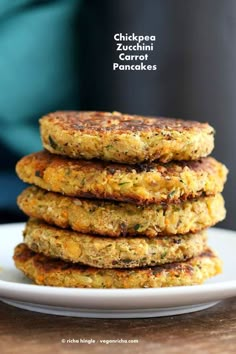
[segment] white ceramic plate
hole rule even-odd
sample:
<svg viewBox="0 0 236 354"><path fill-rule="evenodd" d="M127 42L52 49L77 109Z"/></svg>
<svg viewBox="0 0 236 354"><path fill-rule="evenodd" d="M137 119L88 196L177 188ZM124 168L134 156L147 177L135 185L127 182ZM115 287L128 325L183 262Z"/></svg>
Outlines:
<svg viewBox="0 0 236 354"><path fill-rule="evenodd" d="M192 312L205 309L228 297L236 296L236 259L235 255L236 245L236 232L216 228L209 230L209 244L217 251L224 262L224 273L208 281L203 285L153 289L87 289L63 288L33 285L30 281L23 276L21 272L15 269L12 259L13 249L18 243L22 242L22 236L23 224L8 224L0 226L1 247L0 250L0 297L2 301L14 306L33 311L58 315L83 317L106 318L125 318L152 317L172 315Z"/></svg>

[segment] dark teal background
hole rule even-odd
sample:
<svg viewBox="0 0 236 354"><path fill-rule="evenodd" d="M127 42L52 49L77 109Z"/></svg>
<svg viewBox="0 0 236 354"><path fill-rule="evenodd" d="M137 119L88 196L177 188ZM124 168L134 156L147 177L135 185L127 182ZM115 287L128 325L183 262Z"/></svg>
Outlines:
<svg viewBox="0 0 236 354"><path fill-rule="evenodd" d="M0 113L1 125L0 134L1 142L12 148L16 152L23 154L40 149L37 119L45 112L63 108L79 108L79 84L77 72L78 61L76 57L76 49L79 39L76 29L76 22L81 2L77 0L61 1L33 1L21 0L13 1L1 0L0 5Z"/></svg>

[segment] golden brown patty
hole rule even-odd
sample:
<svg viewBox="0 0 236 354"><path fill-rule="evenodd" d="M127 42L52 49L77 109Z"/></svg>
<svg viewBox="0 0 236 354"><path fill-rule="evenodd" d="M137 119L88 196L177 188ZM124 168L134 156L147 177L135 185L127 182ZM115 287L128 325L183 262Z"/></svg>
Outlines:
<svg viewBox="0 0 236 354"><path fill-rule="evenodd" d="M132 269L101 269L70 263L55 259L33 252L24 244L20 244L15 249L14 256L15 266L19 269L28 277L33 280L36 284L63 287L100 288L146 288L178 286L201 284L210 277L217 275L222 271L222 262L210 249L206 249L200 256L195 257L188 261L153 267L147 267Z"/></svg>
<svg viewBox="0 0 236 354"><path fill-rule="evenodd" d="M201 253L206 247L207 238L206 231L182 236L163 236L155 238L137 237L127 237L113 238L88 235L69 230L65 230L52 226L50 226L36 219L30 219L27 224L24 234L24 241L30 249L38 253L42 253L47 256L58 258L75 263L79 262L91 266L101 268L129 268L155 265L186 260Z"/></svg>
<svg viewBox="0 0 236 354"><path fill-rule="evenodd" d="M175 202L181 199L194 198L201 196L203 194L212 195L222 191L227 175L227 170L225 166L217 161L213 158L204 158L198 161L180 162L176 162L165 164L152 163L133 166L114 164L98 161L94 162L81 160L75 160L51 154L45 151L41 151L24 157L17 163L16 170L20 178L25 182L33 184L49 191L57 192L71 196L118 200L135 202L141 204L147 203L170 202Z"/></svg>
<svg viewBox="0 0 236 354"><path fill-rule="evenodd" d="M137 236L142 235L149 237L154 237L161 234L165 235L172 234L184 234L199 231L216 223L224 219L225 215L224 200L220 193L214 196L202 197L198 199L190 200L176 204L151 204L144 206L139 206L131 203L113 202L97 200L90 200L67 197L57 193L51 192L32 186L24 190L18 198L18 204L21 210L29 216L41 219L51 224L54 224L62 228L71 228L76 231L114 237L129 235Z"/></svg>
<svg viewBox="0 0 236 354"><path fill-rule="evenodd" d="M154 118L123 114L116 112L111 113L105 112L56 112L47 115L40 119L42 141L45 148L53 153L69 156L73 158L91 159L96 158L104 160L131 164L147 161L153 161L157 159L163 162L167 162L171 160L195 160L208 155L212 152L214 145L214 130L209 124L161 117Z"/></svg>

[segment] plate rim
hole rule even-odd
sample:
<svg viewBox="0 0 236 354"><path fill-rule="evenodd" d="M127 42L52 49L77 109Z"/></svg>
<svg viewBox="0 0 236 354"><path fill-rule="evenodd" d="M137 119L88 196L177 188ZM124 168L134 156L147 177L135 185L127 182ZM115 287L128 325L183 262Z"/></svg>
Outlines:
<svg viewBox="0 0 236 354"><path fill-rule="evenodd" d="M2 295L2 291L12 291L22 295L22 294L45 295L43 294L52 295L57 294L64 297L73 296L78 296L78 293L83 296L90 296L94 297L94 295L101 296L101 295L105 298L109 298L118 296L132 298L136 294L135 296L141 296L145 295L145 297L150 296L171 296L175 293L175 296L185 295L196 294L201 294L207 292L209 293L220 292L230 290L236 290L236 279L234 280L224 281L220 281L213 283L196 285L155 288L136 288L118 289L82 288L69 288L46 286L41 286L34 284L29 284L18 282L12 282L5 280L0 280L0 298ZM213 227L208 230L219 232L226 232L228 237L235 240L236 235L236 231L228 229ZM16 227L23 228L26 222L18 222L16 223L12 223L0 224L0 229L6 227L14 228Z"/></svg>
<svg viewBox="0 0 236 354"><path fill-rule="evenodd" d="M185 294L191 293L194 288L194 293L201 293L202 289L212 292L218 289L220 290L224 285L224 289L230 289L235 287L236 291L236 280L226 281L220 281L215 283L194 285L184 286L166 287L160 288L128 288L124 289L114 288L109 289L99 288L72 288L49 286L41 286L34 284L28 284L15 282L11 282L3 280L0 280L0 297L1 295L1 287L4 289L9 290L9 285L14 290L18 292L22 291L27 292L35 291L36 289L41 293L48 292L51 294L57 291L57 293L69 293L76 293L81 292L85 294L94 292L95 293L103 293L107 295L111 296L115 293L120 293L120 295L126 296L132 290L139 293L142 295L148 293L157 292L157 291L162 293L162 295L172 292L177 293L182 293L183 289Z"/></svg>

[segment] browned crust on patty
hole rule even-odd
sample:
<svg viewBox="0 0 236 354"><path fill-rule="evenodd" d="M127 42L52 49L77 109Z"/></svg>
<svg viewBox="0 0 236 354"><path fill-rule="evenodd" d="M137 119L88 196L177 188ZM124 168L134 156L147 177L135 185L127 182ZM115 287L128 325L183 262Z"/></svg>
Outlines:
<svg viewBox="0 0 236 354"><path fill-rule="evenodd" d="M46 115L40 119L42 125L43 121L51 122L59 126L64 130L76 130L81 131L85 134L94 133L98 131L116 131L120 133L139 131L148 131L163 132L165 129L170 131L175 130L180 132L192 130L201 131L205 129L211 133L215 130L207 123L202 123L195 121L191 121L165 117L148 117L136 115L123 114L119 112L109 113L111 112L91 111L57 111Z"/></svg>
<svg viewBox="0 0 236 354"><path fill-rule="evenodd" d="M141 203L176 202L190 198L194 198L204 195L213 195L222 191L227 175L227 170L225 166L214 159L210 157L195 161L173 162L166 164L157 163L143 164L134 167L126 165L115 164L98 161L93 161L75 160L51 154L45 151L41 151L24 157L17 163L16 170L19 177L25 182L36 185L47 190L61 193L69 196L116 200L120 201Z"/></svg>
<svg viewBox="0 0 236 354"><path fill-rule="evenodd" d="M164 236L154 238L138 237L126 237L112 238L79 233L74 231L61 229L47 224L36 219L29 219L23 234L25 242L29 248L38 253L42 253L47 256L62 259L69 262L77 263L77 262L98 268L131 268L145 266L151 266L174 262L182 261L198 255L206 248L207 238L206 230L197 233L184 235Z"/></svg>
<svg viewBox="0 0 236 354"><path fill-rule="evenodd" d="M218 257L208 248L203 254L188 261L153 267L146 267L134 269L99 269L85 266L78 264L67 263L57 259L52 259L41 254L37 254L33 252L24 244L20 244L15 248L14 257L13 257L17 268L21 270L28 277L33 280L36 284L43 285L66 287L108 288L128 288L151 287L162 287L200 284L210 277L214 276L220 273L222 269L222 263Z"/></svg>
<svg viewBox="0 0 236 354"><path fill-rule="evenodd" d="M41 133L42 141L45 148L53 153L69 156L73 158L79 158L88 159L97 158L110 161L133 164L138 162L159 160L165 162L175 159L178 160L192 160L209 155L214 147L214 130L209 124L172 118L156 117L146 117L135 115L122 114L118 112L92 112L60 111L46 115L40 119Z"/></svg>
<svg viewBox="0 0 236 354"><path fill-rule="evenodd" d="M142 206L131 203L113 202L101 200L93 200L63 196L59 193L49 192L35 186L32 186L25 189L18 197L17 202L21 210L29 216L43 220L48 223L56 225L62 228L69 228L84 233L98 234L104 236L117 237L129 235L136 236L144 235L148 237L155 237L159 235L185 234L191 232L196 232L213 225L218 222L224 220L225 214L224 201L222 195L218 194L214 196L202 197L197 199L189 200L176 204L151 204Z"/></svg>

